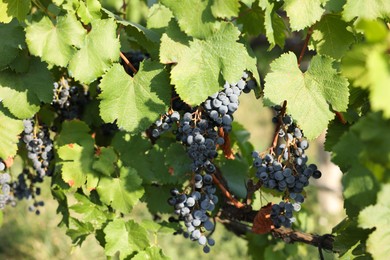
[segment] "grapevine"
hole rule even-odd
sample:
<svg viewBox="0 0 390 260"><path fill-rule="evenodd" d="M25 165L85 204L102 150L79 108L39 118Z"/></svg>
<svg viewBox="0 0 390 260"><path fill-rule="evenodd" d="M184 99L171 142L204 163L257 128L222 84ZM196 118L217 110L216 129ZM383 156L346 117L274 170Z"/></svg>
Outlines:
<svg viewBox="0 0 390 260"><path fill-rule="evenodd" d="M390 122L389 92L390 66L389 62L390 8L386 1L315 1L161 0L157 1L105 0L32 0L0 1L0 171L0 258L30 259L84 258L76 254L86 253L88 258L155 259L211 257L261 259L317 258L384 259L388 256L387 231L389 186ZM69 236L59 246L54 239L40 241L50 229L52 237ZM90 254L85 248L91 240L96 242ZM71 254L71 245L80 247L79 253ZM58 219L58 228L49 226L52 219ZM40 233L36 236L30 235L37 226ZM19 217L19 212L33 212Z"/></svg>

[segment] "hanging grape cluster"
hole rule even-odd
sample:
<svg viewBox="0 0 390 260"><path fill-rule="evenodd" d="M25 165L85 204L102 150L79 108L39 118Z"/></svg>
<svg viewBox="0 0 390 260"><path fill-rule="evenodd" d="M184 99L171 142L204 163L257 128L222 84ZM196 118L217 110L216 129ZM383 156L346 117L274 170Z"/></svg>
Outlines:
<svg viewBox="0 0 390 260"><path fill-rule="evenodd" d="M284 201L272 206L271 218L276 228L281 226L290 227L295 218L291 215L293 211L299 211L301 207L300 204L304 202L304 188L309 185L309 181L310 177L317 179L321 177L321 173L315 164L307 165L308 158L304 151L310 146L302 131L294 122L292 116L285 113L285 107L275 106L274 109L276 116L272 120L277 126L276 138L280 141L276 144L276 150L274 146L266 152L261 154L254 151L252 155L254 159L253 165L256 169L256 176L262 183L263 187L272 189L278 192L282 192ZM296 203L291 204L292 200Z"/></svg>
<svg viewBox="0 0 390 260"><path fill-rule="evenodd" d="M216 167L212 161L218 156L217 148L225 144L225 139L218 133L222 129L226 132L231 131L231 127L233 120L233 113L237 110L239 103L238 97L244 92L249 93L255 86L255 81L250 78L249 74L245 72L242 77L237 83L233 84L226 83L223 89L211 96L198 107L192 108L185 104L175 95L172 105L170 110L159 119L155 123L152 127L151 134L153 138L157 138L162 134L170 130L176 134L176 139L182 143L186 148L188 156L192 161L191 165L192 175L189 186L182 192L177 189L172 190L171 197L167 202L174 207L174 212L178 216L178 220L183 222L186 229L183 233L185 237L193 241L197 241L203 248L204 253L208 253L215 242L210 236L215 227L211 219L212 213L218 200L216 193L216 187L213 182L213 178L215 178ZM172 108L183 109L182 114Z"/></svg>
<svg viewBox="0 0 390 260"><path fill-rule="evenodd" d="M11 177L9 173L7 172L3 172L6 170L6 166L4 162L0 160L0 209L2 209L8 204L15 205L15 200L11 193L11 187L10 183L11 181Z"/></svg>
<svg viewBox="0 0 390 260"><path fill-rule="evenodd" d="M61 121L65 120L69 120L79 118L81 118L84 108L87 103L89 99L89 92L77 86L70 86L68 80L64 78L60 78L62 79L58 82L54 82L53 97L52 105L55 109L61 120Z"/></svg>

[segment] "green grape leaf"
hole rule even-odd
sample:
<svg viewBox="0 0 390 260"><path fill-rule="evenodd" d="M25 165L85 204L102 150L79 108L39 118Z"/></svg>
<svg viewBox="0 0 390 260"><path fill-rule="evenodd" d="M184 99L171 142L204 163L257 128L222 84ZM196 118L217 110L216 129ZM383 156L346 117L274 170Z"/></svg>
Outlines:
<svg viewBox="0 0 390 260"><path fill-rule="evenodd" d="M363 20L359 20L356 24L356 29L359 31L363 31L366 41L370 43L380 43L385 42L388 35L388 30L386 26L382 21L378 20L367 20L361 19Z"/></svg>
<svg viewBox="0 0 390 260"><path fill-rule="evenodd" d="M336 235L334 243L334 249L342 256L346 257L349 255L357 255L350 249L355 247L364 245L367 239L369 234L371 231L363 229L358 227L357 217L353 218L346 218L335 227L333 228L332 233ZM344 258L347 260L352 258Z"/></svg>
<svg viewBox="0 0 390 260"><path fill-rule="evenodd" d="M343 111L347 110L349 92L348 87L348 81L344 78L340 76L332 66L332 59L317 55L312 58L309 69L304 73L301 72L297 64L296 56L292 53L287 53L272 62L271 67L272 72L268 73L265 79L264 102L268 105L280 104L285 100L287 100L288 113L291 114L304 131L307 138L312 139L316 137L327 127L328 123L335 115L329 109L329 104L335 111Z"/></svg>
<svg viewBox="0 0 390 260"><path fill-rule="evenodd" d="M264 21L264 25L267 39L270 44L270 49L272 49L276 44L282 48L283 50L286 36L285 32L286 28L282 18L277 14L275 10L273 10L274 6L274 4L267 4L267 8L265 10Z"/></svg>
<svg viewBox="0 0 390 260"><path fill-rule="evenodd" d="M190 165L191 165L191 161L187 154L187 153L183 145L177 143L173 143L168 148L165 153L165 164L169 169L169 174L171 175L164 178L165 182L163 183L182 183L188 178L187 174L191 172Z"/></svg>
<svg viewBox="0 0 390 260"><path fill-rule="evenodd" d="M125 166L135 168L144 182L149 182L145 180L154 180L155 173L152 170L151 162L149 160L150 157L146 155L148 151L152 149L151 143L146 139L139 135L130 136L129 134L117 133L112 141L112 145L119 155Z"/></svg>
<svg viewBox="0 0 390 260"><path fill-rule="evenodd" d="M1 135L0 142L0 158L5 159L12 157L16 155L18 149L17 145L19 141L19 135L23 130L24 128L22 120L18 120L11 118L7 116L0 110L0 137Z"/></svg>
<svg viewBox="0 0 390 260"><path fill-rule="evenodd" d="M76 143L80 145L85 145L92 146L94 145L94 141L91 135L89 134L90 130L88 126L85 122L77 120L73 120L71 121L64 121L62 125L61 131L57 137L56 139L56 143L58 146L62 146L66 144L69 144Z"/></svg>
<svg viewBox="0 0 390 260"><path fill-rule="evenodd" d="M191 105L197 105L204 101L209 96L218 91L221 85L220 80L222 76L227 81L233 83L239 80L244 70L248 69L256 73L257 71L255 59L249 58L248 52L246 48L243 44L237 42L240 31L230 23L222 23L220 30L210 37L205 40L201 40L195 39L191 41L189 50L183 53L175 67L171 71L171 83L175 85L175 88L180 97L187 103ZM256 67L256 71L252 70Z"/></svg>
<svg viewBox="0 0 390 260"><path fill-rule="evenodd" d="M390 105L389 107L390 93L389 89L390 83L390 63L388 58L388 54L384 54L381 50L376 49L370 53L367 58L367 63L368 73L371 83L369 87L370 91L370 102L372 109L376 111L383 110L385 117L390 118Z"/></svg>
<svg viewBox="0 0 390 260"><path fill-rule="evenodd" d="M105 235L105 242L106 240L105 251L106 255L113 256L120 252L119 259L124 259L128 256L132 254L136 251L141 251L149 246L149 241L147 233L145 229L138 224L132 220L126 221L122 219L115 219L106 226L103 231Z"/></svg>
<svg viewBox="0 0 390 260"><path fill-rule="evenodd" d="M285 0L284 7L290 20L290 25L293 30L298 31L303 29L312 25L316 22L320 20L321 17L325 10L321 6L322 0Z"/></svg>
<svg viewBox="0 0 390 260"><path fill-rule="evenodd" d="M253 145L249 142L250 133L245 129L243 125L242 125L236 121L234 121L232 125L233 131L229 133L230 140L231 140L232 147L234 150L236 146L240 152L241 156L245 159L248 165L251 165L253 161L252 153L254 149Z"/></svg>
<svg viewBox="0 0 390 260"><path fill-rule="evenodd" d="M58 155L61 161L58 163L60 167L62 179L72 187L81 187L87 180L87 186L90 190L95 188L97 184L96 175L92 168L94 153L94 141L92 137L89 133L90 129L86 123L76 120L71 121L64 121L62 125L62 129L55 142L57 149Z"/></svg>
<svg viewBox="0 0 390 260"><path fill-rule="evenodd" d="M243 32L247 32L248 34L257 36L257 35L261 33L265 33L265 29L264 25L265 23L265 13L264 11L258 4L254 3L251 8L244 6L241 7L240 13L245 13L245 15L241 15L237 17L237 22L243 26Z"/></svg>
<svg viewBox="0 0 390 260"><path fill-rule="evenodd" d="M341 70L342 75L346 77L353 82L353 85L358 87L367 88L370 84L370 76L368 75L367 62L367 56L371 54L371 49L366 46L359 45L355 46L349 52L348 51L342 59L342 63Z"/></svg>
<svg viewBox="0 0 390 260"><path fill-rule="evenodd" d="M77 203L69 207L69 209L70 209L77 213L82 215L82 219L84 222L91 223L94 229L100 229L110 216L109 215L107 207L103 205L99 205L94 203L88 198L84 195L78 194L80 193L75 193L74 195L77 201Z"/></svg>
<svg viewBox="0 0 390 260"><path fill-rule="evenodd" d="M115 150L119 153L120 157L123 162L125 166L131 167L137 170L144 183L150 183L158 181L162 183L166 182L169 176L169 171L167 166L161 164L164 160L165 150L159 149L157 145L152 146L148 140L144 138L139 135L131 136L127 134L118 134L113 138L112 144Z"/></svg>
<svg viewBox="0 0 390 260"><path fill-rule="evenodd" d="M325 150L329 152L333 152L333 148L340 140L340 138L343 134L344 133L348 131L349 127L349 125L341 123L337 118L332 121L329 123L326 135L326 140L324 146ZM348 153L349 155L349 150Z"/></svg>
<svg viewBox="0 0 390 260"><path fill-rule="evenodd" d="M184 32L180 31L180 29L176 21L172 20L169 24L168 28L165 31L161 38L160 50L160 54L159 58L161 63L166 64L177 63L180 57L184 55L189 49L189 42L191 38L187 36Z"/></svg>
<svg viewBox="0 0 390 260"><path fill-rule="evenodd" d="M221 171L223 172L224 180L225 178L228 183L229 187L229 190L233 192L237 197L241 198L245 198L247 194L247 191L246 184L249 177L248 175L249 169L248 165L245 161L239 160L224 160L224 161L221 167Z"/></svg>
<svg viewBox="0 0 390 260"><path fill-rule="evenodd" d="M4 22L7 23L13 18L11 17L16 17L19 21L23 21L26 17L30 10L31 6L31 0L0 0L0 22Z"/></svg>
<svg viewBox="0 0 390 260"><path fill-rule="evenodd" d="M333 146L332 155L332 161L338 165L344 173L348 170L355 165L355 161L363 150L364 149L364 145L360 139L358 135L352 132L347 133L347 134L340 136L338 142ZM351 144L353 144L353 149L351 149Z"/></svg>
<svg viewBox="0 0 390 260"><path fill-rule="evenodd" d="M56 213L62 215L62 218L58 226L64 226L69 227L69 219L70 215L69 212L67 196L62 187L61 188L62 180L59 173L57 175L58 169L57 167L56 169L56 173L54 174L52 178L53 180L53 184L51 188L51 193L55 199L58 203L58 207L57 208Z"/></svg>
<svg viewBox="0 0 390 260"><path fill-rule="evenodd" d="M163 5L159 4L154 4L149 10L149 12L147 22L147 28L152 30L160 35L161 35L165 32L166 26L167 28L169 23L172 19L173 15L169 8L168 8Z"/></svg>
<svg viewBox="0 0 390 260"><path fill-rule="evenodd" d="M69 217L71 229L70 227L66 232L66 233L71 239L73 244L76 245L81 245L90 234L94 231L93 227L91 223L85 223L78 220L72 217L70 219Z"/></svg>
<svg viewBox="0 0 390 260"><path fill-rule="evenodd" d="M77 188L82 186L86 181L86 175L92 171L93 154L94 154L93 146L86 146L88 145L81 146L77 144L69 144L59 147L57 151L59 158L61 161L57 163L61 168L61 172L62 178L69 186Z"/></svg>
<svg viewBox="0 0 390 260"><path fill-rule="evenodd" d="M388 134L390 130L390 120L384 118L381 112L377 112L368 114L358 122L351 128L359 137L358 137L364 144L365 154L364 152L363 157L369 159L373 162L380 164L390 169L390 137Z"/></svg>
<svg viewBox="0 0 390 260"><path fill-rule="evenodd" d="M5 107L15 116L22 119L32 117L39 110L41 102L49 103L52 99L53 91L53 80L52 75L47 68L45 64L36 59L32 59L28 72L21 74L14 73L9 70L4 70L0 72L0 98L4 107Z"/></svg>
<svg viewBox="0 0 390 260"><path fill-rule="evenodd" d="M348 216L351 217L357 216L362 209L369 205L374 203L376 198L376 194L378 189L378 184L376 180L370 171L366 169L363 165L357 163L345 174L343 175L342 182L344 188L343 193L344 199L344 207Z"/></svg>
<svg viewBox="0 0 390 260"><path fill-rule="evenodd" d="M145 194L141 200L146 203L147 206L150 213L153 214L162 213L166 213L171 214L173 209L167 202L170 197L171 197L170 192L170 190L177 187L173 185L165 185L161 186L153 185L146 185L144 186L145 190Z"/></svg>
<svg viewBox="0 0 390 260"><path fill-rule="evenodd" d="M354 39L354 35L349 31L347 29L348 24L346 22L342 21L339 15L328 14L323 16L321 20L314 26L312 35L311 40L310 48L316 50L318 54L323 55L327 55L337 60L341 58L349 48L349 46L353 43Z"/></svg>
<svg viewBox="0 0 390 260"><path fill-rule="evenodd" d="M372 20L376 19L380 17L390 17L390 2L387 0L378 0L374 1L368 0L347 0L347 2L344 6L343 14L343 18L347 21L349 21L356 17L364 18L365 19Z"/></svg>
<svg viewBox="0 0 390 260"><path fill-rule="evenodd" d="M136 169L122 167L120 170L120 176L117 178L102 177L98 185L97 190L100 197L101 201L112 206L116 210L123 213L129 213L144 193L144 190L141 185L142 179L138 175Z"/></svg>
<svg viewBox="0 0 390 260"><path fill-rule="evenodd" d="M137 74L132 78L128 75L120 64L116 64L103 76L100 86L102 93L98 96L101 100L100 106L100 115L105 122L116 122L119 127L133 133L140 132L147 128L158 118L160 114L164 113L168 109L171 93L171 89L169 86L169 81L168 74L162 65L156 62L149 61L145 61L140 64L140 68Z"/></svg>
<svg viewBox="0 0 390 260"><path fill-rule="evenodd" d="M41 59L51 64L66 67L73 55L76 51L75 47L82 47L86 32L82 25L73 14L69 14L66 16L58 16L55 25L52 22L49 17L45 16L38 22L34 22L28 25L26 29L26 39L30 52L35 55L43 58Z"/></svg>
<svg viewBox="0 0 390 260"><path fill-rule="evenodd" d="M366 167L376 173L376 169L372 168L372 164L378 164L389 169L390 167L389 161L390 159L390 139L387 134L390 130L390 120L384 120L382 113L378 112L368 114L351 127L348 133L346 133L340 138L338 143L333 148L333 154L332 161L339 165L342 171L348 171L348 169L356 165L356 160L358 157L360 164L365 164L361 167ZM351 144L353 145L353 149L351 149ZM376 177L380 179L382 177Z"/></svg>
<svg viewBox="0 0 390 260"><path fill-rule="evenodd" d="M92 29L86 36L80 50L75 53L69 63L68 71L77 80L84 83L90 83L100 76L107 70L109 69L113 61L118 60L120 46L119 41L116 36L116 23L112 20L93 20L91 23Z"/></svg>
<svg viewBox="0 0 390 260"><path fill-rule="evenodd" d="M98 0L86 0L85 2L81 1L78 3L80 4L78 9L77 10L77 14L85 25L91 23L91 21L95 19L99 19L101 16L101 5Z"/></svg>
<svg viewBox="0 0 390 260"><path fill-rule="evenodd" d="M238 0L214 0L212 5L211 8L212 14L217 18L229 18L238 16L238 15L240 4Z"/></svg>
<svg viewBox="0 0 390 260"><path fill-rule="evenodd" d="M169 260L170 258L164 255L161 248L154 246L150 246L152 247L149 247L145 250L138 253L131 259L136 260L143 260L147 259L160 260Z"/></svg>
<svg viewBox="0 0 390 260"><path fill-rule="evenodd" d="M249 232L246 234L247 246L247 255L253 259L263 259L264 257L265 250L268 246L268 242L266 236L263 236Z"/></svg>
<svg viewBox="0 0 390 260"><path fill-rule="evenodd" d="M9 64L9 68L15 72L18 73L27 73L30 67L30 63L33 58L34 57L30 56L29 51L26 49L21 49L23 50L18 50L18 54L14 60Z"/></svg>
<svg viewBox="0 0 390 260"><path fill-rule="evenodd" d="M375 228L375 230L370 234L366 244L367 246L367 251L371 254L374 259L386 259L390 253L390 249L387 242L390 240L389 220L390 212L390 203L389 199L390 193L390 184L384 184L378 194L377 203L374 205L369 206L360 212L359 217L359 226L368 229Z"/></svg>
<svg viewBox="0 0 390 260"><path fill-rule="evenodd" d="M173 223L165 221L160 222L156 222L152 220L148 219L144 219L140 224L141 226L145 228L148 232L156 234L158 233L162 234L166 234L170 233L171 234L176 231L178 227L177 223Z"/></svg>
<svg viewBox="0 0 390 260"><path fill-rule="evenodd" d="M114 19L118 23L125 26L126 32L128 36L132 36L133 40L134 40L141 46L147 50L153 57L157 55L156 49L159 42L159 34L153 31L148 29L141 25L130 21L125 20L104 8L101 9L108 14L108 16Z"/></svg>
<svg viewBox="0 0 390 260"><path fill-rule="evenodd" d="M330 12L335 13L341 13L341 12L343 9L344 4L345 6L346 0L327 0L326 4L325 5L325 9Z"/></svg>
<svg viewBox="0 0 390 260"><path fill-rule="evenodd" d="M20 26L16 20L15 20L8 24L4 24L0 23L0 35L5 35L8 37L3 37L0 43L0 70L4 68L14 60L18 56L20 48L25 48L25 38L24 34L23 27Z"/></svg>
<svg viewBox="0 0 390 260"><path fill-rule="evenodd" d="M3 23L7 23L11 22L13 18L12 15L11 15L7 13L8 9L8 6L6 2L3 1L5 0L0 0L0 22Z"/></svg>
<svg viewBox="0 0 390 260"><path fill-rule="evenodd" d="M168 7L173 13L182 31L184 31L187 35L202 39L212 35L214 31L219 24L216 19L213 15L211 9L211 1L184 0L180 1L174 0L161 0L162 4ZM197 7L195 8L188 8L190 7Z"/></svg>
<svg viewBox="0 0 390 260"><path fill-rule="evenodd" d="M96 157L92 167L93 169L98 171L108 176L109 176L114 172L115 168L115 163L117 162L118 158L113 148L111 147L101 147L98 156L94 156Z"/></svg>

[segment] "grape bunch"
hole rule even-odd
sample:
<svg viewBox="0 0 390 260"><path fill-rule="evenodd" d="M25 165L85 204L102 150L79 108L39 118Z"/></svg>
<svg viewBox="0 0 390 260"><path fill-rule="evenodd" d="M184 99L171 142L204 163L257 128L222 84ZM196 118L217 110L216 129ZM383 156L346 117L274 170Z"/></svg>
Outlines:
<svg viewBox="0 0 390 260"><path fill-rule="evenodd" d="M231 125L233 121L233 113L238 109L239 103L239 97L243 91L244 92L247 93L254 89L256 85L255 81L250 78L248 73L244 71L242 78L238 82L233 84L225 83L223 90L216 93L209 97L202 105L205 112L214 123L218 126L222 126L226 132L231 131Z"/></svg>
<svg viewBox="0 0 390 260"><path fill-rule="evenodd" d="M37 215L41 214L40 213L39 207L44 205L44 201L38 201L37 198L41 193L41 188L37 187L37 183L43 183L43 178L31 172L27 169L24 169L18 176L16 181L12 182L12 190L14 197L20 200L26 199L27 200L34 200L33 204L28 207L29 211L33 212Z"/></svg>
<svg viewBox="0 0 390 260"><path fill-rule="evenodd" d="M173 189L171 192L172 197L167 202L175 208L175 214L179 215L179 220L184 222L187 230L183 233L185 237L193 241L197 241L203 247L203 251L207 254L210 250L210 246L214 246L215 242L209 235L206 235L207 232L213 232L215 227L213 222L210 219L210 215L218 201L218 197L215 194L216 188L213 184L213 179L212 175L205 173L207 174L194 174L193 181L194 189L187 194L185 193L180 193L177 189Z"/></svg>
<svg viewBox="0 0 390 260"><path fill-rule="evenodd" d="M308 158L304 151L310 146L302 131L294 122L292 117L284 113L283 109L279 106L275 106L276 115L272 120L279 128L277 133L279 142L275 150L271 149L266 153L260 155L256 152L251 153L254 159L253 165L256 169L256 177L262 181L263 187L275 190L283 193L283 197L288 200L292 200L299 204L304 203L304 194L303 196L304 187L308 186L310 177L317 179L321 177L321 173L315 164L307 165ZM285 216L283 212L284 207L280 207L280 210L274 209L274 216L281 216L273 219L275 226L283 225L287 227L291 226L291 220L284 220Z"/></svg>
<svg viewBox="0 0 390 260"><path fill-rule="evenodd" d="M77 118L81 118L84 108L88 100L89 92L81 89L77 86L69 86L69 81L63 78L58 82L54 82L53 97L52 105L56 110L61 120L69 120Z"/></svg>
<svg viewBox="0 0 390 260"><path fill-rule="evenodd" d="M274 224L275 228L279 228L282 226L289 228L292 226L292 223L296 221L297 220L293 217L293 213L294 211L298 211L302 208L301 207L300 203L293 203L281 201L279 204L274 204L272 205L270 217Z"/></svg>
<svg viewBox="0 0 390 260"><path fill-rule="evenodd" d="M204 170L208 173L213 173L215 170L215 166L211 161L218 155L217 150L217 145L221 145L224 143L224 139L218 136L218 133L216 129L207 118L193 118L200 114L187 112L183 116L182 120L180 122L176 137L180 141L187 146L187 153L193 162L191 166L192 171L198 173Z"/></svg>
<svg viewBox="0 0 390 260"><path fill-rule="evenodd" d="M29 211L34 211L38 215L40 214L40 210L37 208L44 205L44 201L37 201L36 196L40 195L41 190L38 186L37 188L35 183L42 182L42 178L41 178L35 174L31 174L28 169L24 169L23 172L18 175L17 180L12 181L11 175L7 172L1 172L6 169L2 167L3 163L0 160L0 209L4 209L4 208L8 203L12 206L16 206L16 201L25 199L28 200L34 199L34 203L28 207Z"/></svg>
<svg viewBox="0 0 390 260"><path fill-rule="evenodd" d="M50 163L54 156L53 149L53 143L50 137L47 127L35 125L33 121L30 119L28 120L23 120L24 128L23 136L23 140L26 145L28 158L31 160L33 166L40 179L47 175L51 175Z"/></svg>
<svg viewBox="0 0 390 260"><path fill-rule="evenodd" d="M0 159L0 209L2 209L8 204L15 205L15 201L11 193L11 188L10 184L11 180L11 177L9 173L2 171L6 170L6 165Z"/></svg>
<svg viewBox="0 0 390 260"><path fill-rule="evenodd" d="M171 110L170 113L166 113L159 119L154 123L155 127L152 131L152 136L155 138L159 137L160 135L169 130L172 128L172 125L180 120L180 115L178 111L175 111Z"/></svg>
<svg viewBox="0 0 390 260"><path fill-rule="evenodd" d="M219 133L222 129L226 132L231 131L231 127L233 120L233 114L238 108L239 103L238 98L242 92L247 93L256 86L254 80L250 79L248 73L244 73L243 77L235 84L226 83L223 90L211 96L198 107L191 108L179 99L176 93L174 93L172 107L169 112L156 121L151 132L152 137L157 138L163 133L171 129L176 125L174 132L177 140L181 142L186 148L187 154L192 161L191 165L192 177L190 187L183 192L180 192L176 189L171 192L171 197L167 202L174 207L175 212L179 217L179 221L183 221L187 229L184 233L184 236L198 242L202 246L205 253L210 252L210 247L216 242L205 233L214 231L214 225L210 218L211 214L214 209L219 197L215 196L216 188L213 183L213 175L217 169L213 162L218 155L217 148L225 144L225 140ZM179 112L173 109L183 111L182 117Z"/></svg>

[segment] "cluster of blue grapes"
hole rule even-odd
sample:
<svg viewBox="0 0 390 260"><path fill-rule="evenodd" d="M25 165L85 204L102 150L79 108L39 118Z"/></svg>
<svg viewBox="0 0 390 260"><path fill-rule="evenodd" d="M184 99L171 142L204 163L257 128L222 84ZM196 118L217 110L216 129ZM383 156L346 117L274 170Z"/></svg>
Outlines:
<svg viewBox="0 0 390 260"><path fill-rule="evenodd" d="M289 228L291 227L293 222L296 220L293 216L293 211L298 211L302 208L301 207L300 203L295 202L295 203L281 201L279 204L274 204L272 205L270 217L274 224L275 228L279 228L282 226Z"/></svg>
<svg viewBox="0 0 390 260"><path fill-rule="evenodd" d="M239 103L239 97L242 92L248 93L255 88L256 84L254 80L250 78L248 73L244 71L242 78L236 83L230 85L227 81L224 86L224 90L216 93L209 97L202 105L206 113L213 122L218 126L222 126L226 132L231 131L233 119L233 113L238 109Z"/></svg>
<svg viewBox="0 0 390 260"><path fill-rule="evenodd" d="M255 81L251 80L248 73L244 73L242 78L235 84L226 83L223 90L211 96L204 102L199 107L193 108L183 105L179 98L174 99L172 108L185 108L182 116L176 111L172 110L155 123L154 129L152 131L152 136L157 137L175 125L177 126L176 135L176 139L184 144L186 148L188 156L192 160L191 169L193 176L189 190L181 193L177 190L172 191L172 196L168 201L170 205L174 207L175 213L179 216L179 220L184 222L187 229L183 235L187 237L203 246L203 252L208 253L215 242L210 236L205 233L214 231L214 224L210 220L211 213L214 209L219 197L215 196L216 188L213 183L213 175L216 170L213 160L218 156L217 147L224 145L225 139L218 134L218 130L222 127L225 132L230 132L233 119L233 113L237 110L239 103L238 98L242 92L248 92L255 87ZM175 106L175 102L180 104Z"/></svg>
<svg viewBox="0 0 390 260"><path fill-rule="evenodd" d="M5 205L10 204L14 206L16 203L11 193L11 185L10 187L11 178L10 174L6 172L5 173L6 167L5 163L0 160L0 206L0 210L4 209Z"/></svg>
<svg viewBox="0 0 390 260"><path fill-rule="evenodd" d="M23 121L24 125L23 140L26 145L28 158L31 160L33 168L34 168L40 178L42 178L47 175L51 175L50 163L54 156L53 149L53 143L51 139L47 127L35 125L31 119Z"/></svg>
<svg viewBox="0 0 390 260"><path fill-rule="evenodd" d="M213 173L215 170L215 166L211 161L218 155L217 150L217 145L221 145L224 144L224 139L218 136L218 133L216 129L206 117L202 118L195 118L200 114L187 112L183 116L180 122L178 130L176 135L177 139L187 146L187 152L189 156L193 161L191 167L192 171L198 173L203 170L209 173Z"/></svg>
<svg viewBox="0 0 390 260"><path fill-rule="evenodd" d="M36 182L42 182L42 179L38 176L31 174L28 169L24 169L22 173L19 174L16 181L12 181L11 176L8 172L2 172L6 169L4 163L0 161L0 210L3 209L7 205L16 206L16 200L22 200L24 199L29 200L33 199L34 203L28 207L29 211L34 211L38 215L41 213L38 207L43 206L45 202L36 200L36 196L40 194L41 191L39 187L35 187Z"/></svg>
<svg viewBox="0 0 390 260"><path fill-rule="evenodd" d="M215 227L209 216L214 209L218 199L217 194L215 196L216 188L213 184L213 179L212 175L205 173L207 174L195 174L193 180L194 189L189 193L191 194L181 193L175 188L171 192L172 197L168 201L169 204L174 207L175 213L179 216L179 220L184 222L187 229L184 233L184 237L188 238L193 241L197 241L203 247L203 251L206 253L210 252L210 246L214 246L215 242L213 238L205 236L206 232L212 232Z"/></svg>
<svg viewBox="0 0 390 260"><path fill-rule="evenodd" d="M162 134L167 131L171 129L174 123L177 123L180 119L180 115L178 111L172 111L172 113L167 113L163 115L160 119L155 122L155 127L152 131L152 136L155 138L159 137Z"/></svg>
<svg viewBox="0 0 390 260"><path fill-rule="evenodd" d="M290 206L290 202L281 202L281 204L273 206L271 217L276 227L285 226L291 228L293 208L297 212L300 208L300 204L304 202L304 194L303 196L304 187L308 186L310 177L317 179L321 177L321 173L315 164L306 165L308 158L305 152L309 145L301 130L294 122L291 116L283 113L280 106L273 107L277 115L273 118L273 122L279 126L278 139L280 141L274 152L273 150L260 156L257 152L253 152L254 161L253 164L256 169L256 176L262 181L263 187L275 190L279 192L283 192L283 196L288 201L292 200L296 202Z"/></svg>
<svg viewBox="0 0 390 260"><path fill-rule="evenodd" d="M63 78L58 82L54 82L53 97L52 105L56 110L61 120L69 120L77 118L80 118L83 111L84 107L88 101L88 95L89 95L88 91L81 90L78 86L69 86L69 81Z"/></svg>

